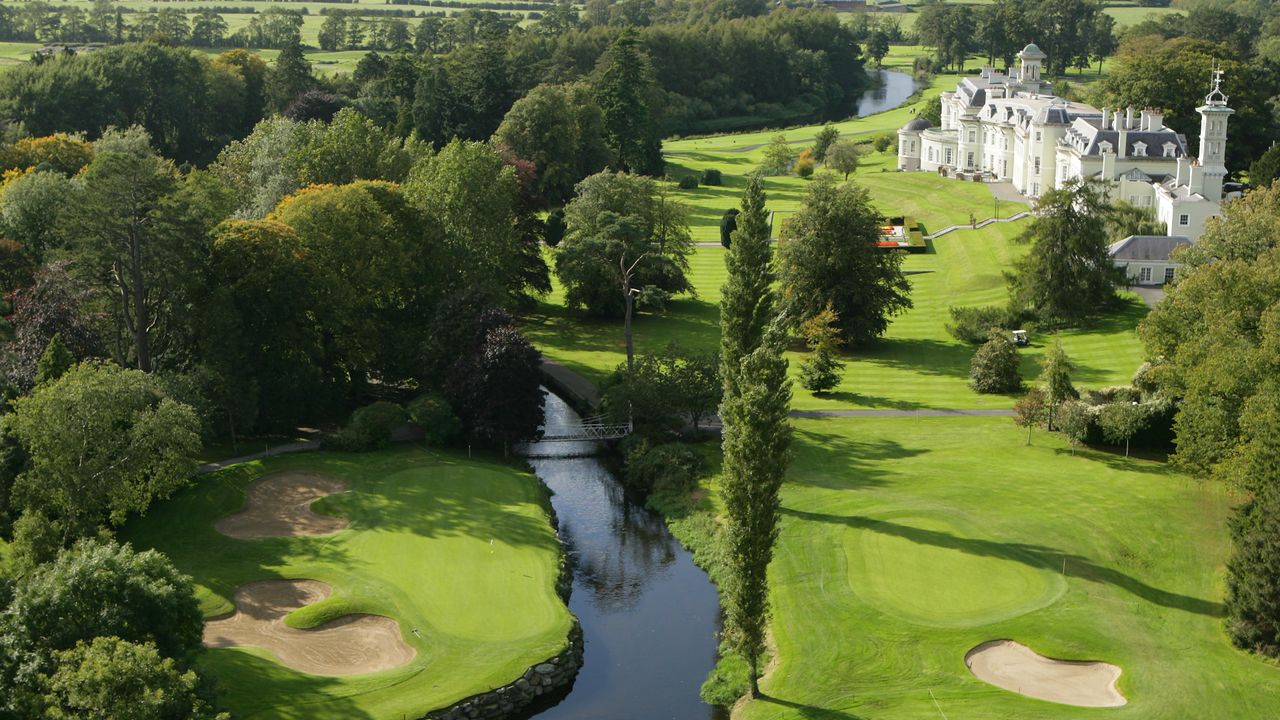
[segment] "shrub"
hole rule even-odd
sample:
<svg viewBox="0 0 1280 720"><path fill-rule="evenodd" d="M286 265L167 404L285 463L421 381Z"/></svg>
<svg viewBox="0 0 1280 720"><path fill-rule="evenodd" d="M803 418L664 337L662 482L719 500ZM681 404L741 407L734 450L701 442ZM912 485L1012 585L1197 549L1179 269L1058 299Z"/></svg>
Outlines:
<svg viewBox="0 0 1280 720"><path fill-rule="evenodd" d="M992 333L988 341L976 351L971 361L970 386L979 393L1001 393L1017 391L1021 388L1022 380L1019 371L1020 358L1016 348L1005 333L998 331Z"/></svg>
<svg viewBox="0 0 1280 720"><path fill-rule="evenodd" d="M1011 330L1010 314L1007 309L997 306L987 306L983 307L953 307L949 309L952 322L946 326L947 331L959 341L977 345L987 342L993 330Z"/></svg>
<svg viewBox="0 0 1280 720"><path fill-rule="evenodd" d="M707 186L720 186L722 183L722 174L719 169L711 168L707 168L702 171L701 180L701 184Z"/></svg>
<svg viewBox="0 0 1280 720"><path fill-rule="evenodd" d="M678 186L680 189L687 190L697 189L699 185L699 180L697 176L693 175L682 175L678 181Z"/></svg>
<svg viewBox="0 0 1280 720"><path fill-rule="evenodd" d="M727 249L731 246L732 238L732 234L737 228L737 217L740 212L737 208L729 208L722 217L719 227L722 246Z"/></svg>
<svg viewBox="0 0 1280 720"><path fill-rule="evenodd" d="M326 440L326 445L334 449L355 452L375 450L386 446L390 443L392 432L405 423L408 417L404 409L394 403L380 401L360 408L353 412L347 426Z"/></svg>
<svg viewBox="0 0 1280 720"><path fill-rule="evenodd" d="M1059 407L1055 416L1055 426L1070 440L1073 454L1077 445L1086 440L1091 427L1096 420L1090 406L1077 400L1068 400Z"/></svg>
<svg viewBox="0 0 1280 720"><path fill-rule="evenodd" d="M704 466L702 456L692 448L678 443L670 443L653 446L641 444L626 457L625 475L628 487L643 494L656 493L666 494L687 492L695 486Z"/></svg>
<svg viewBox="0 0 1280 720"><path fill-rule="evenodd" d="M461 422L447 401L441 396L435 393L428 393L414 399L406 407L408 418L425 432L424 443L433 446L445 446L458 437L462 430Z"/></svg>
<svg viewBox="0 0 1280 720"><path fill-rule="evenodd" d="M807 149L801 152L795 163L794 169L797 175L802 178L807 178L813 175L816 162L811 151Z"/></svg>
<svg viewBox="0 0 1280 720"><path fill-rule="evenodd" d="M893 133L883 133L876 136L872 142L873 148L878 152L883 153L892 146L896 149L897 136Z"/></svg>
<svg viewBox="0 0 1280 720"><path fill-rule="evenodd" d="M732 708L738 700L750 691L750 668L742 656L729 650L728 646L722 646L720 656L715 667L701 686L700 695L704 702L726 708Z"/></svg>

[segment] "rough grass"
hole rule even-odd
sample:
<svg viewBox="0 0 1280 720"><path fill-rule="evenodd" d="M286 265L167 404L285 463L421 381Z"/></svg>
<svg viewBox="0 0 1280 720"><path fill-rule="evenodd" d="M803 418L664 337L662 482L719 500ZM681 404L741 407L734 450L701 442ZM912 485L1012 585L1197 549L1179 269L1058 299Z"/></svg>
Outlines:
<svg viewBox="0 0 1280 720"><path fill-rule="evenodd" d="M761 683L766 698L739 707L736 718L939 718L938 707L951 718L1078 718L1088 711L1026 698L984 684L971 676L962 662L965 652L985 640L1010 637L1054 658L1106 660L1123 668L1119 687L1130 703L1107 713L1124 718L1185 718L1211 711L1213 718L1270 718L1280 713L1280 669L1232 648L1222 628L1222 568L1229 546L1224 525L1233 498L1172 472L1162 463L1085 450L1072 455L1059 438L1037 431L1032 447L1025 446L1025 433L1002 418L797 420L794 457L783 493L781 532L770 574L777 669Z"/></svg>
<svg viewBox="0 0 1280 720"><path fill-rule="evenodd" d="M532 477L507 466L416 449L403 449L368 454L309 453L244 464L200 479L196 486L130 524L121 535L139 547L158 547L195 580L206 617L228 612L235 589L249 580L307 577L330 584L335 592L331 598L290 614L289 624L309 628L346 613L375 613L395 618L418 656L406 666L374 674L337 678L313 676L290 670L262 651L249 648L216 649L206 652L200 663L218 679L224 704L238 718L417 718L429 710L513 680L529 666L562 650L572 618L554 591L561 550L548 521L544 491ZM244 541L225 537L213 530L213 522L243 506L243 489L256 477L283 469L327 473L344 479L351 491L317 501L316 510L349 518L352 526L333 535Z"/></svg>

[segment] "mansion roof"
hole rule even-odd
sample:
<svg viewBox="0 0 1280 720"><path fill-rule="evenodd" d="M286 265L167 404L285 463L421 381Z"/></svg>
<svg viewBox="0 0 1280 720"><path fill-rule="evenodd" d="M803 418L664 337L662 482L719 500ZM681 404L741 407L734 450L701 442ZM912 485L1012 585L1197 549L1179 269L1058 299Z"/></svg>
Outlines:
<svg viewBox="0 0 1280 720"><path fill-rule="evenodd" d="M1166 127L1156 130L1125 130L1125 144L1124 153L1125 157L1144 156L1155 158L1176 158L1188 155L1186 137ZM1104 129L1101 115L1076 117L1061 142L1083 155L1101 155L1105 147L1114 152L1119 152L1121 131L1109 128ZM1166 153L1166 145L1170 146L1170 153Z"/></svg>
<svg viewBox="0 0 1280 720"><path fill-rule="evenodd" d="M1109 246L1108 251L1113 260L1169 262L1173 253L1178 247L1188 246L1192 243L1187 236L1168 236L1132 235Z"/></svg>

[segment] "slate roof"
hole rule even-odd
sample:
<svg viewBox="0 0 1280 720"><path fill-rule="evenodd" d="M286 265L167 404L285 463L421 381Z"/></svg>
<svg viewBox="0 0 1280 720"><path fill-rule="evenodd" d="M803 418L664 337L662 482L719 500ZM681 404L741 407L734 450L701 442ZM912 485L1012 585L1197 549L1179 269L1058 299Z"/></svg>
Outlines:
<svg viewBox="0 0 1280 720"><path fill-rule="evenodd" d="M1110 245L1108 251L1113 260L1169 262L1174 250L1179 247L1188 246L1192 243L1187 236L1167 236L1133 235Z"/></svg>
<svg viewBox="0 0 1280 720"><path fill-rule="evenodd" d="M931 122L927 119L922 117L917 117L905 124L901 129L905 131L920 131L932 128L933 126Z"/></svg>
<svg viewBox="0 0 1280 720"><path fill-rule="evenodd" d="M1083 155L1101 155L1100 143L1105 142L1110 144L1113 151L1119 152L1119 130L1101 129L1101 116L1096 117L1076 117L1061 142L1073 147ZM1164 143L1174 143L1174 158L1188 156L1186 137L1170 129L1164 128L1157 131L1147 131L1131 130L1126 132L1126 158L1135 156L1134 147L1139 142L1145 144L1147 157L1160 159L1164 157Z"/></svg>

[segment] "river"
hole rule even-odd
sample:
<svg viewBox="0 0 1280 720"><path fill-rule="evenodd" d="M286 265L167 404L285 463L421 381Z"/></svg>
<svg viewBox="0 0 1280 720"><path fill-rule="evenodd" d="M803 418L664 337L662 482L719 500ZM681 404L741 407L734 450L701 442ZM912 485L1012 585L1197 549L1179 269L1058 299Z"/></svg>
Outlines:
<svg viewBox="0 0 1280 720"><path fill-rule="evenodd" d="M534 443L525 449L537 476L553 490L552 502L575 570L569 609L579 618L584 634L584 664L571 690L553 706L536 713L538 720L708 720L719 717L718 711L700 700L699 687L715 663L719 617L718 594L706 574L693 563L691 556L669 532L662 518L629 499L608 467L596 457L582 457L594 449L590 443ZM579 419L561 398L548 393L544 423L549 427L571 425Z"/></svg>
<svg viewBox="0 0 1280 720"><path fill-rule="evenodd" d="M876 80L876 84L858 99L856 116L863 117L896 108L906 101L920 87L909 73L881 69L868 72Z"/></svg>

